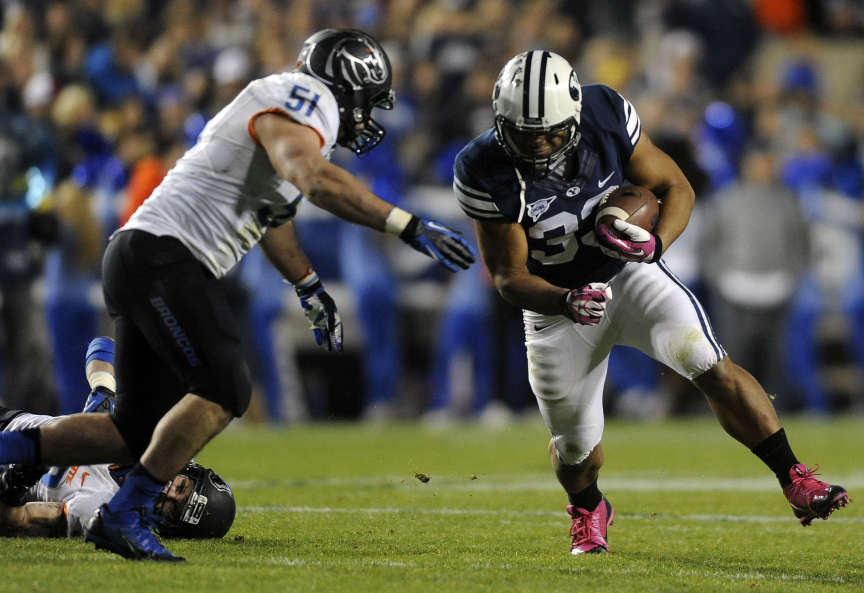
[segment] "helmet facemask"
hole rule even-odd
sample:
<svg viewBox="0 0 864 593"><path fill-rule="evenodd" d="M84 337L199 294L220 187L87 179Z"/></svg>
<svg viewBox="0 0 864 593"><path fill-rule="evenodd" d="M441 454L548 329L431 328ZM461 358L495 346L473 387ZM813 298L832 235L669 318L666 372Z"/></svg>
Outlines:
<svg viewBox="0 0 864 593"><path fill-rule="evenodd" d="M577 144L581 136L575 117L550 127L519 127L500 115L495 117L496 138L510 158L516 162L522 172L533 178L542 178L563 161Z"/></svg>
<svg viewBox="0 0 864 593"><path fill-rule="evenodd" d="M392 110L395 102L395 92L390 89L370 99L366 99L363 92L354 92L355 99L341 102L337 96L340 115L340 126L337 140L339 144L348 148L358 155L367 153L380 143L386 135L386 131L381 124L371 117L372 108ZM351 108L342 107L343 103L349 105L355 105Z"/></svg>

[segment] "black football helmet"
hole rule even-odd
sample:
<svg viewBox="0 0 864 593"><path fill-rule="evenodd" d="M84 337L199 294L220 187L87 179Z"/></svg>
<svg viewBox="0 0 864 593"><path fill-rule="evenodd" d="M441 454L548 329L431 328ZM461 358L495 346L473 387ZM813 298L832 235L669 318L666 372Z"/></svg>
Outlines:
<svg viewBox="0 0 864 593"><path fill-rule="evenodd" d="M372 108L393 109L395 94L391 88L392 70L388 56L379 43L369 35L356 29L325 29L314 34L305 41L298 56L297 69L322 81L334 94L340 113L340 124L337 142L359 155L369 151L381 142L386 133L383 127L371 117Z"/></svg>
<svg viewBox="0 0 864 593"><path fill-rule="evenodd" d="M155 525L155 530L160 536L168 538L221 538L228 532L234 521L236 510L236 505L233 493L227 483L211 469L204 467L194 461L188 463L179 474L193 480L194 488L176 518L169 518L155 512L151 516ZM160 499L166 495L161 494L156 499L155 508L160 507Z"/></svg>

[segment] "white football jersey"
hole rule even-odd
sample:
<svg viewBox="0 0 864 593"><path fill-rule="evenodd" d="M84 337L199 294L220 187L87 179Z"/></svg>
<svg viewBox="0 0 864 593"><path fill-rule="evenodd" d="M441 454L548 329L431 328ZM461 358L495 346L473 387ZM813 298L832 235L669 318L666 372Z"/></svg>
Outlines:
<svg viewBox="0 0 864 593"><path fill-rule="evenodd" d="M101 505L108 502L120 487L112 477L107 464L64 467L54 467L28 492L27 501L48 502L63 502L66 506L68 537L75 537L83 534L83 526ZM48 424L55 421L58 417L23 413L11 420L5 430L10 431L22 430Z"/></svg>
<svg viewBox="0 0 864 593"><path fill-rule="evenodd" d="M278 112L316 131L320 139L322 155L329 158L336 143L339 123L338 107L332 92L320 81L304 73L288 72L254 80L207 124L195 146L186 152L151 195L120 230L137 229L178 239L217 277L223 276L260 240L268 225L278 225L293 217L301 196L300 191L277 174L254 134L253 122L259 114Z"/></svg>

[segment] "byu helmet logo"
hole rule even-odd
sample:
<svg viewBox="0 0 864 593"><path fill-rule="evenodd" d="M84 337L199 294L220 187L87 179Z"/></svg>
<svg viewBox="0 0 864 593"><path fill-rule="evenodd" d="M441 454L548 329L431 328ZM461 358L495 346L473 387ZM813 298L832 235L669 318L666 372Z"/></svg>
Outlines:
<svg viewBox="0 0 864 593"><path fill-rule="evenodd" d="M580 87L577 76L575 70L571 72L569 83L569 90L571 98L575 101L580 101Z"/></svg>

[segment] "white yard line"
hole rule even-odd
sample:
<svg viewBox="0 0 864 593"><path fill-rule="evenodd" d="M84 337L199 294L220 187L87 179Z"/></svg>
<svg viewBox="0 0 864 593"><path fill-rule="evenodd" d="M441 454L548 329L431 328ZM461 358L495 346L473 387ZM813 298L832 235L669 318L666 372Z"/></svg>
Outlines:
<svg viewBox="0 0 864 593"><path fill-rule="evenodd" d="M736 581L805 581L817 583L859 583L858 579L849 579L839 576L833 577L808 574L791 574L787 573L769 574L752 571L747 572L714 570L678 569L670 572L667 576L673 577L702 578ZM255 559L255 564L266 564L297 567L378 567L387 568L433 570L441 571L440 564L432 562L404 562L394 561L335 559L326 561L281 557ZM595 563L590 566L590 571L610 575L649 575L653 578L660 576L656 572L638 568L609 566L599 567ZM489 570L530 571L532 567L516 564L468 563L458 569Z"/></svg>
<svg viewBox="0 0 864 593"><path fill-rule="evenodd" d="M420 487L460 491L557 491L561 488L550 472L549 476L538 474L483 476L476 478L432 475L429 483L422 484L412 476L399 476L304 479L268 480L244 480L230 481L234 489L253 489L269 487L299 488L304 487L331 486L392 488L403 486ZM772 476L731 478L646 476L641 475L611 474L601 475L599 483L605 492L663 492L667 491L690 492L722 491L733 492L762 492L779 490L777 482ZM864 473L838 476L829 476L832 483L841 484L848 489L864 488Z"/></svg>
<svg viewBox="0 0 864 593"><path fill-rule="evenodd" d="M438 508L432 509L397 507L319 507L275 505L265 506L242 506L237 508L240 513L264 513L268 512L285 513L360 514L399 514L444 515L504 516L513 517L561 517L566 515L562 512L557 512L540 510L534 511L526 511L502 509L480 509ZM616 513L616 515L633 520L647 520L651 521L673 519L677 521L718 522L773 523L778 522L794 524L795 519L791 515L775 516L714 514L686 514L664 513L649 514L643 513ZM864 523L864 517L844 517L835 515L830 519L832 523Z"/></svg>

